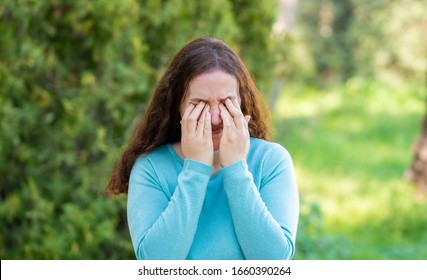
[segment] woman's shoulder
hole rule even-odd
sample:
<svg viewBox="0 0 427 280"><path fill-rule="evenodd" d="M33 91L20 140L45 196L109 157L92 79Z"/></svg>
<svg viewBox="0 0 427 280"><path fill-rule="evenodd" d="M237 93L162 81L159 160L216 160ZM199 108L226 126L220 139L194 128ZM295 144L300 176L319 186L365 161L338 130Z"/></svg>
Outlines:
<svg viewBox="0 0 427 280"><path fill-rule="evenodd" d="M141 155L137 158L132 168L131 174L145 174L144 176L155 178L162 178L169 175L176 173L182 166L179 159L175 153L170 149L173 149L169 143L164 145L160 146L149 152Z"/></svg>
<svg viewBox="0 0 427 280"><path fill-rule="evenodd" d="M280 143L267 141L265 140L255 138L251 138L251 146L248 155L247 160L252 169L256 170L257 169L262 170L263 173L268 173L274 170L286 168L293 166L293 161L291 156L287 149L282 145Z"/></svg>
<svg viewBox="0 0 427 280"><path fill-rule="evenodd" d="M278 165L289 166L293 166L293 161L291 155L285 147L279 143L264 140L255 138L251 138L251 144L247 159L250 163L256 166L264 168L273 168Z"/></svg>
<svg viewBox="0 0 427 280"><path fill-rule="evenodd" d="M173 158L174 158L174 155L170 149L171 149L171 145L169 144L165 144L158 147L147 153L145 153L139 156L135 162L135 165L140 165L145 163L156 164L162 163L169 161Z"/></svg>
<svg viewBox="0 0 427 280"><path fill-rule="evenodd" d="M251 145L250 150L257 153L262 155L269 156L274 154L278 154L282 156L286 156L286 157L290 156L288 151L284 146L279 143L275 142L272 142L265 140L257 138L251 138L250 141L251 141Z"/></svg>

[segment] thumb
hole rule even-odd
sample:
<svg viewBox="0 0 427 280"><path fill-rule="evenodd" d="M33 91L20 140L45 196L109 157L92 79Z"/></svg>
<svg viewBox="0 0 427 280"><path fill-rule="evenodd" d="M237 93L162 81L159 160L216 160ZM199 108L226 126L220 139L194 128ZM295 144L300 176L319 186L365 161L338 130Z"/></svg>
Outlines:
<svg viewBox="0 0 427 280"><path fill-rule="evenodd" d="M248 124L251 118L251 116L249 115L247 115L244 117L247 123Z"/></svg>
<svg viewBox="0 0 427 280"><path fill-rule="evenodd" d="M204 128L204 132L206 136L211 137L212 130L211 123L211 115L209 111L207 111L206 114Z"/></svg>

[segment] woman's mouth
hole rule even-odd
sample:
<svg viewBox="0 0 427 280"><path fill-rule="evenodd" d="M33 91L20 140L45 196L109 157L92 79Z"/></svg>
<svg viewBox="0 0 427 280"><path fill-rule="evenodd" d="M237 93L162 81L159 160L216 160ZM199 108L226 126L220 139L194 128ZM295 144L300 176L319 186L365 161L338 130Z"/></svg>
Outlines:
<svg viewBox="0 0 427 280"><path fill-rule="evenodd" d="M213 127L212 130L212 135L217 135L221 133L223 128L222 129L222 125L221 127Z"/></svg>

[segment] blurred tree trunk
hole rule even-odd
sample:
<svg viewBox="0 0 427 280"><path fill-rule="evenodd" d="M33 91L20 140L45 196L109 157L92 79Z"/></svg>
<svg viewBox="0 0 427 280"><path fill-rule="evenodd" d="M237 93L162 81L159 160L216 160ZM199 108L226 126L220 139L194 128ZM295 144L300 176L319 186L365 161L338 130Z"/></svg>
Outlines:
<svg viewBox="0 0 427 280"><path fill-rule="evenodd" d="M269 99L268 104L271 110L273 110L281 91L284 89L286 72L285 67L287 60L288 52L287 48L282 47L288 44L287 40L287 36L293 29L295 24L296 18L297 9L299 0L278 0L278 5L275 24L274 22L272 29L273 40L271 40L275 42L276 64L277 62L276 69L274 75L273 86L271 91L269 94Z"/></svg>
<svg viewBox="0 0 427 280"><path fill-rule="evenodd" d="M414 156L413 161L410 167L407 172L407 176L409 180L415 184L416 188L417 195L420 197L424 196L427 192L427 97L426 99L426 113L424 119L422 123L421 134L419 138L415 142L413 146L413 152ZM426 94L427 92L427 71L426 73Z"/></svg>
<svg viewBox="0 0 427 280"><path fill-rule="evenodd" d="M416 186L418 196L419 195L424 195L427 191L427 115L426 115L423 122L423 132L421 136L414 144L413 148L414 158L409 170L408 171L408 176L409 180L413 182Z"/></svg>

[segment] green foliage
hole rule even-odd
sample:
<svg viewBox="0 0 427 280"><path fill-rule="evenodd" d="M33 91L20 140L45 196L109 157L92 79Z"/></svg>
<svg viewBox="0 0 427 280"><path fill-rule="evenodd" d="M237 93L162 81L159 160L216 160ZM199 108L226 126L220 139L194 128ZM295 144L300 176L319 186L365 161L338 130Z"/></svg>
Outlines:
<svg viewBox="0 0 427 280"><path fill-rule="evenodd" d="M295 259L427 259L427 200L417 201L414 187L404 179L404 174L411 161L411 145L417 136L424 109L422 101L424 98L422 89L414 86L394 87L381 82L356 78L352 78L346 83L325 91L299 84L290 84L277 104L274 119L277 129L278 141L288 149L293 157L299 186L301 202L301 212Z"/></svg>
<svg viewBox="0 0 427 280"><path fill-rule="evenodd" d="M294 68L294 77L319 86L332 85L337 82L342 82L354 76L375 77L392 84L408 82L424 84L427 46L426 41L425 12L427 5L425 1L418 0L398 1L381 0L371 1L347 0L334 1L330 0L309 0L300 2L298 20L294 34L296 43L292 46L296 55L290 63Z"/></svg>
<svg viewBox="0 0 427 280"><path fill-rule="evenodd" d="M278 1L232 0L204 1L110 0L3 0L0 4L0 222L0 259L133 259L134 255L126 222L126 196L104 198L103 193L109 173L126 143L135 120L142 115L156 83L173 54L188 41L199 36L213 36L225 41L241 55L264 95L269 95L274 78L305 83L286 83L286 91L274 106L279 109L274 116L278 139L293 154L301 196L301 216L295 259L426 259L427 203L414 201L412 188L401 178L411 159L410 146L417 135L425 98L419 86L425 78L425 1L365 1L345 0L301 1L295 31L282 37L270 34ZM311 86L332 85L330 91L322 91Z"/></svg>
<svg viewBox="0 0 427 280"><path fill-rule="evenodd" d="M225 41L241 53L255 77L262 84L268 85L274 68L268 50L269 32L274 16L274 1L263 1L263 6L258 10L258 1L188 1L128 0L120 1L98 0L89 1L81 0L72 1L60 0L41 1L33 0L5 0L0 3L0 128L1 133L0 152L0 259L133 259L134 255L126 222L126 197L106 198L102 195L109 172L127 141L134 120L142 114L155 84L172 55L188 41L196 36L214 36Z"/></svg>

